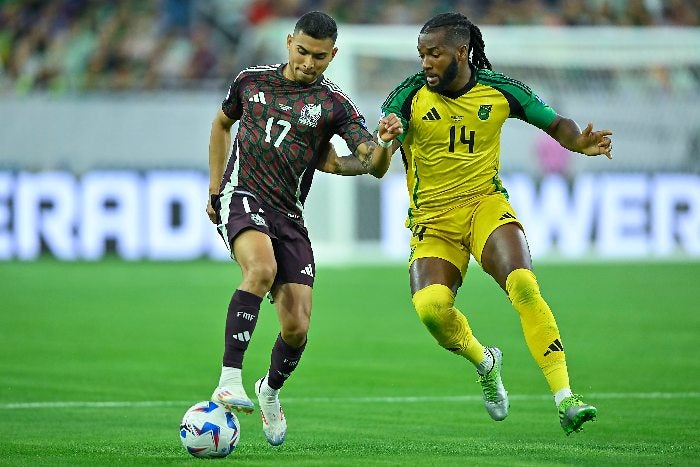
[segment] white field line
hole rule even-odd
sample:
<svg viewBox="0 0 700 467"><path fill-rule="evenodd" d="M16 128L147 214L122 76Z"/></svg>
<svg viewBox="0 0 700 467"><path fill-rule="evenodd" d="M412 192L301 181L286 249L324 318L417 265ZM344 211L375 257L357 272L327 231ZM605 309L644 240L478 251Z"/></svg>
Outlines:
<svg viewBox="0 0 700 467"><path fill-rule="evenodd" d="M56 401L54 402L30 402L0 403L0 410L39 409L78 408L139 408L162 407L187 407L192 405L194 401ZM481 396L473 395L463 396L416 396L394 397L296 397L282 398L285 404L303 403L308 404L333 403L353 404L378 403L400 404L454 402L466 402L481 401ZM586 400L625 399L693 399L700 398L700 392L651 392L649 393L586 393ZM509 394L509 399L515 401L533 401L550 400L552 396L546 395Z"/></svg>

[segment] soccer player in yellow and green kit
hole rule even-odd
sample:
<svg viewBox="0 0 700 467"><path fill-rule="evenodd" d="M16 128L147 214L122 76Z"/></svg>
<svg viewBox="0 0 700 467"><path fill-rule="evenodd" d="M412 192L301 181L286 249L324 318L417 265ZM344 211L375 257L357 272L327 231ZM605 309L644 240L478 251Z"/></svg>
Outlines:
<svg viewBox="0 0 700 467"><path fill-rule="evenodd" d="M567 434L580 430L584 422L595 419L597 410L571 391L563 343L554 316L540 292L522 226L508 201L507 193L499 178L501 129L508 118L515 117L543 130L566 148L589 156L604 155L611 159L611 130L593 131L590 123L582 132L574 121L558 114L523 83L492 70L485 53L481 31L462 14L445 12L430 19L421 29L418 39L418 52L423 70L406 79L391 92L381 109L388 118L400 117L404 131L398 135L391 133L381 121L376 135L382 152L376 152L374 162L386 173L392 153L400 147L406 174L410 205L406 225L412 232L409 268L413 304L421 320L440 346L467 359L476 366L482 388L485 407L494 420L505 420L509 406L507 394L501 379L502 353L497 347L484 347L474 335L465 316L454 307L455 297L466 273L470 254L505 292L520 317L526 343L553 393L562 427Z"/></svg>

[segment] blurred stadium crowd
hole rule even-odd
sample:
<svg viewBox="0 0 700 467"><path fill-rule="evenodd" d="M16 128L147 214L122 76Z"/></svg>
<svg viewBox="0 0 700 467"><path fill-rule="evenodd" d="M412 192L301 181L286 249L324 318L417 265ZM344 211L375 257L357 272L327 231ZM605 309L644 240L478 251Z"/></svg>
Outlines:
<svg viewBox="0 0 700 467"><path fill-rule="evenodd" d="M0 0L0 94L24 94L36 91L48 91L60 94L96 91L134 91L158 89L217 89L239 68L260 62L260 52L247 40L251 29L273 19L298 16L309 10L321 10L331 13L339 23L362 24L422 24L435 13L450 10L463 11L478 25L527 25L531 24L575 26L700 26L700 0L305 0Z"/></svg>

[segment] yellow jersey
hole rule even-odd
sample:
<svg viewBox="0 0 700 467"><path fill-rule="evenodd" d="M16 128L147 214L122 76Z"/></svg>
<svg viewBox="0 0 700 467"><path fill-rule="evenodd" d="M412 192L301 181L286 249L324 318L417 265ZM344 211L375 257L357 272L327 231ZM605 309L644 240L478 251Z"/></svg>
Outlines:
<svg viewBox="0 0 700 467"><path fill-rule="evenodd" d="M547 128L556 117L556 112L539 98L529 87L518 81L491 70L472 68L472 76L468 84L457 93L437 93L428 89L424 72L420 72L406 79L391 92L382 106L383 114L394 113L402 119L404 132L398 137L407 178L407 185L410 201L407 223L408 227L470 201L474 197L499 191L508 197L499 177L500 161L500 140L502 127L508 117L518 118L542 129Z"/></svg>

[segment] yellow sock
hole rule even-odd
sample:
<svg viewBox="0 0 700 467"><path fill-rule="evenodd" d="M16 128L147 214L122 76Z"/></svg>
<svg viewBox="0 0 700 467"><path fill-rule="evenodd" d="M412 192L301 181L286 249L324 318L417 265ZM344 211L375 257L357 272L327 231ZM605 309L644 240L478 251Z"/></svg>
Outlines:
<svg viewBox="0 0 700 467"><path fill-rule="evenodd" d="M484 348L473 334L466 317L454 307L454 296L447 286L440 284L433 284L416 292L413 297L414 306L419 317L440 346L454 353L464 357L477 366L484 358Z"/></svg>
<svg viewBox="0 0 700 467"><path fill-rule="evenodd" d="M540 294L540 290L533 272L527 269L516 269L509 274L506 281L506 290L513 306L520 315L522 327L527 345L533 357L542 371L553 394L570 387L564 350L558 328L554 317L549 307Z"/></svg>

